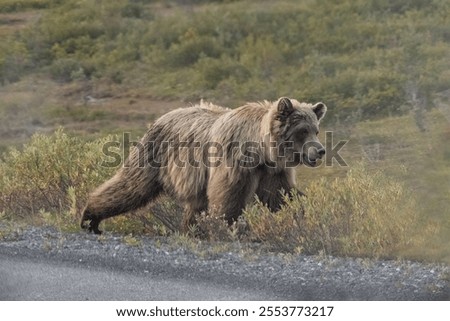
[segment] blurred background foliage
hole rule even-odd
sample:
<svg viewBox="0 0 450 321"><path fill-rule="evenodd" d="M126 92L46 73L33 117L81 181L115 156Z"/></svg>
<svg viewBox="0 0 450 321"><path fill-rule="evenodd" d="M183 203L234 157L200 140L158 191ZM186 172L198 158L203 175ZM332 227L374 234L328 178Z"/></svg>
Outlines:
<svg viewBox="0 0 450 321"><path fill-rule="evenodd" d="M404 113L408 108L413 89L432 106L432 94L448 89L450 81L450 3L444 0L380 1L347 0L335 1L316 0L312 1L221 1L81 0L5 0L0 5L0 12L11 12L28 8L45 8L34 24L4 39L0 45L0 83L13 82L30 73L39 72L48 73L55 81L68 82L85 80L108 81L135 88L144 88L153 97L190 100L205 98L229 105L260 99L274 99L286 95L309 101L325 100L335 115L346 117L355 113L364 119Z"/></svg>

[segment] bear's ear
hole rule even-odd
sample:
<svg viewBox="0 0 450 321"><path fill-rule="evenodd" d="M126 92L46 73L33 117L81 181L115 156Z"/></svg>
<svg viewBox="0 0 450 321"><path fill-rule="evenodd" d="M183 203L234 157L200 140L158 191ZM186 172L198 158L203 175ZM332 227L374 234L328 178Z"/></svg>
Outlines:
<svg viewBox="0 0 450 321"><path fill-rule="evenodd" d="M321 102L317 103L312 107L313 112L316 114L318 121L319 121L323 118L326 113L327 109L326 105Z"/></svg>
<svg viewBox="0 0 450 321"><path fill-rule="evenodd" d="M279 115L283 117L283 118L287 118L294 110L292 103L289 98L283 97L279 99L277 108Z"/></svg>

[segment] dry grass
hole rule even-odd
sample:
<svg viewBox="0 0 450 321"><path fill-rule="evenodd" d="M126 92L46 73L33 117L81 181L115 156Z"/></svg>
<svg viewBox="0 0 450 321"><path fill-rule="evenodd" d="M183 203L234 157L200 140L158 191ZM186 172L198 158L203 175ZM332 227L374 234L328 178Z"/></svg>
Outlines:
<svg viewBox="0 0 450 321"><path fill-rule="evenodd" d="M400 254L403 249L416 246L423 241L426 233L420 238L417 232L418 214L416 202L400 183L389 178L379 171L373 172L360 165L351 169L344 178L337 178L332 181L322 179L310 186L305 191L308 197L295 196L277 213L271 213L261 202L249 207L244 215L250 226L251 235L277 251L302 252L311 254L320 252L331 255L373 257L392 257Z"/></svg>
<svg viewBox="0 0 450 321"><path fill-rule="evenodd" d="M95 186L99 184L111 174L111 168L101 167L100 163L102 159L102 145L113 138L109 137L89 143L86 143L79 139L68 135L61 129L50 136L39 134L34 135L30 142L24 146L22 150L11 149L5 154L0 162L0 210L12 215L23 218L36 215L43 212L62 214L68 212L71 216L79 218L80 212L85 202L88 192Z"/></svg>

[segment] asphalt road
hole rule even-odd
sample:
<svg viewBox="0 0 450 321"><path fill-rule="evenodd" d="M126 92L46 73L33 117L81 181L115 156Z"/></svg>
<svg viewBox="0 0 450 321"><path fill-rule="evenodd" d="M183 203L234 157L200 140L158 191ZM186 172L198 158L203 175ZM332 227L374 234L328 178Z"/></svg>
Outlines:
<svg viewBox="0 0 450 321"><path fill-rule="evenodd" d="M0 300L219 300L291 300L295 301L314 300L450 300L450 293L448 283L449 267L444 265L397 261L381 261L361 259L306 256L292 256L288 258L272 254L243 255L238 243L235 251L200 255L188 249L158 242L148 238L140 238L138 246L127 245L121 236L108 235L100 237L83 233L67 234L46 228L32 228L0 241Z"/></svg>
<svg viewBox="0 0 450 321"><path fill-rule="evenodd" d="M272 298L268 294L260 291L226 287L212 283L183 280L178 278L164 277L159 277L146 273L137 275L126 271L105 268L97 269L87 268L79 264L69 264L59 261L43 262L23 256L13 257L0 253L0 300L99 300L103 301L112 300L204 300L263 300Z"/></svg>

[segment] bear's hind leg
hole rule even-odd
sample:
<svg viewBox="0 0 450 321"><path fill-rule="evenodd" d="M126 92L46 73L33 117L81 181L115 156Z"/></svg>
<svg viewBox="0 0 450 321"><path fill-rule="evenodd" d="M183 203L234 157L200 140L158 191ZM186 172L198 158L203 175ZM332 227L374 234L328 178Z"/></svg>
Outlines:
<svg viewBox="0 0 450 321"><path fill-rule="evenodd" d="M208 190L209 211L223 216L230 226L235 222L242 213L242 211L245 207L254 197L259 180L259 175L256 174L249 171L245 173L240 173L240 176L235 175L234 177L226 171L216 171L209 181Z"/></svg>
<svg viewBox="0 0 450 321"><path fill-rule="evenodd" d="M80 227L96 234L100 234L99 225L102 220L133 210L140 208L157 197L164 190L156 178L157 171L153 169L149 172L139 168L135 169L122 168L115 176L94 191L90 196L83 212Z"/></svg>

